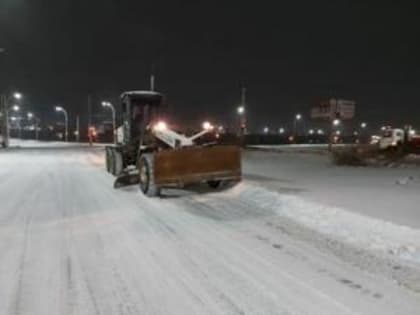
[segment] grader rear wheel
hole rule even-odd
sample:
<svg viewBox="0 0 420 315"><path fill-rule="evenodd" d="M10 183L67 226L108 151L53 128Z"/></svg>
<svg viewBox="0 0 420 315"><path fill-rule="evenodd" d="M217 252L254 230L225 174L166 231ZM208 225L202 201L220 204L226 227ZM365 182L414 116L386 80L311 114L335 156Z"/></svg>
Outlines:
<svg viewBox="0 0 420 315"><path fill-rule="evenodd" d="M117 176L120 175L123 170L124 167L123 162L123 158L122 153L116 150L113 150L113 175Z"/></svg>
<svg viewBox="0 0 420 315"><path fill-rule="evenodd" d="M112 157L112 149L108 147L106 147L105 150L105 158L106 169L108 173L111 173Z"/></svg>

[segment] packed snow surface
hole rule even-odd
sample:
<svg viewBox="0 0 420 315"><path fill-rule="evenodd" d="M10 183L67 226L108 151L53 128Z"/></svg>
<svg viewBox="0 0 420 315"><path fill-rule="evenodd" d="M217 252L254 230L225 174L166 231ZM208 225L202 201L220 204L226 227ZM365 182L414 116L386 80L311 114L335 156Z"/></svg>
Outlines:
<svg viewBox="0 0 420 315"><path fill-rule="evenodd" d="M113 178L104 171L103 148L40 146L0 151L0 314L253 314L419 314L420 304L419 292L397 282L386 274L363 268L362 257L357 254L349 261L323 247L323 242L317 243L317 233L375 252L390 249L399 250L403 245L414 246L408 261L416 265L417 244L411 239L418 236L416 228L404 228L397 222L382 224L381 218L351 210L343 206L322 203L324 190L309 192L312 184L277 176L281 167L265 155L244 155L245 180L237 186L213 192L201 186L188 191L169 190L162 198L145 198L135 186L116 190L112 188ZM314 242L307 241L294 233L295 225L308 227ZM255 163L258 159L272 169L271 178ZM353 227L359 235L352 237ZM410 239L402 244L404 236ZM301 173L307 168L301 165Z"/></svg>

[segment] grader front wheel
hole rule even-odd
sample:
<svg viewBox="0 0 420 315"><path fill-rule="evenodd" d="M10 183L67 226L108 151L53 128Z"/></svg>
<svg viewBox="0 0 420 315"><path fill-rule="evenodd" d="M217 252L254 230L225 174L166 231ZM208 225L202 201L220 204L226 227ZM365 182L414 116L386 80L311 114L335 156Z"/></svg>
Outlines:
<svg viewBox="0 0 420 315"><path fill-rule="evenodd" d="M154 175L154 159L153 161L154 155L152 154L144 154L140 157L139 168L139 183L141 191L148 197L154 197L160 195L160 188L156 185Z"/></svg>

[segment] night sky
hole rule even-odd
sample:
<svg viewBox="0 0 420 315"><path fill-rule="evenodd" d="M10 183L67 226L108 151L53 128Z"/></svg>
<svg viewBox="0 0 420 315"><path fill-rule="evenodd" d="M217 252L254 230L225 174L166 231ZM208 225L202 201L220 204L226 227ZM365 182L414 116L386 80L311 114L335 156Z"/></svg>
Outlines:
<svg viewBox="0 0 420 315"><path fill-rule="evenodd" d="M357 100L357 119L377 124L414 122L420 126L420 43L420 10L414 1L220 1L171 1L77 0L0 0L0 47L7 49L7 54L0 54L0 86L2 90L17 88L25 93L27 106L41 113L50 111L57 102L67 107L71 115L87 113L87 94L91 93L97 110L101 111L99 101L106 98L115 101L122 90L149 88L148 79L153 64L157 78L156 88L167 95L171 110L178 121L200 121L205 118L221 121L231 121L239 102L241 85L246 85L248 92L248 116L251 127L260 128L265 125L278 126L290 121L296 111L308 116L311 105L317 97L334 95Z"/></svg>

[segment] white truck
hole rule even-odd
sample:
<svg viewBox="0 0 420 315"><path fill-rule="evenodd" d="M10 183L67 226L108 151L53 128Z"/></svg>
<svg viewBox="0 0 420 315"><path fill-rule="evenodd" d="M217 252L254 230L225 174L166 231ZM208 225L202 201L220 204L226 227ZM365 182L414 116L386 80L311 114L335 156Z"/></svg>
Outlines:
<svg viewBox="0 0 420 315"><path fill-rule="evenodd" d="M417 152L420 148L420 135L416 135L416 132L412 129L406 130L398 128L388 128L384 130L382 135L379 140L378 145L381 150L398 149L403 148L409 152Z"/></svg>
<svg viewBox="0 0 420 315"><path fill-rule="evenodd" d="M400 147L404 143L405 139L405 131L402 129L395 128L397 129L386 128L383 132L380 138L378 143L381 150L383 150Z"/></svg>

